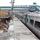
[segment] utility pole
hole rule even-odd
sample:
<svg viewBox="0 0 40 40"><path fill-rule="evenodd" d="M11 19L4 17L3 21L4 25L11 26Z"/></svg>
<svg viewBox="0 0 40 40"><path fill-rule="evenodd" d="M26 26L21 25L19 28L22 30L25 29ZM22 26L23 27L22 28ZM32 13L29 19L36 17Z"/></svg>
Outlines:
<svg viewBox="0 0 40 40"><path fill-rule="evenodd" d="M11 0L10 4L11 2L11 15L12 13L11 17L14 13L13 13L14 1L16 0Z"/></svg>
<svg viewBox="0 0 40 40"><path fill-rule="evenodd" d="M14 2L15 0L11 0L11 9L13 12Z"/></svg>

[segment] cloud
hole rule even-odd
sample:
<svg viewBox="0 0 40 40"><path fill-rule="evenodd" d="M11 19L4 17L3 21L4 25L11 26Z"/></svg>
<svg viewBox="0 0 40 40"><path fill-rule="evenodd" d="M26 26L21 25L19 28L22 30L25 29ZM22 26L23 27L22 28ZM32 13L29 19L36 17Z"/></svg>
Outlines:
<svg viewBox="0 0 40 40"><path fill-rule="evenodd" d="M32 5L34 1L35 2L39 5L40 5L40 0L15 0L15 5Z"/></svg>
<svg viewBox="0 0 40 40"><path fill-rule="evenodd" d="M12 0L0 0L0 6L10 6L11 5L10 1Z"/></svg>
<svg viewBox="0 0 40 40"><path fill-rule="evenodd" d="M40 0L15 0L14 6L15 5L32 5L34 1L35 2L39 5L40 5ZM0 0L0 6L11 6L11 2L10 4L11 0Z"/></svg>

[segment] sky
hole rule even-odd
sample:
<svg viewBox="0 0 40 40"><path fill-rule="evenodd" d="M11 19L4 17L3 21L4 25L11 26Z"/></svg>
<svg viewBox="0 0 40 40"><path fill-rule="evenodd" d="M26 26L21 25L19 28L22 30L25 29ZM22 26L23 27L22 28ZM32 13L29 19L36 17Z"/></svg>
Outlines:
<svg viewBox="0 0 40 40"><path fill-rule="evenodd" d="M32 5L34 1L35 3L36 1L37 5L40 5L40 0L15 0L14 6L15 5ZM11 2L10 4L11 0L0 0L0 6L11 6Z"/></svg>

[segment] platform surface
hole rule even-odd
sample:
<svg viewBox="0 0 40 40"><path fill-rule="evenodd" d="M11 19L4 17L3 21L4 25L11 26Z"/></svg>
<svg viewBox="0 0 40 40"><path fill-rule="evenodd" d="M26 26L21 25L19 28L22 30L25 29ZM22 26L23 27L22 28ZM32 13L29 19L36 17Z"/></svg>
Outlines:
<svg viewBox="0 0 40 40"><path fill-rule="evenodd" d="M27 28L18 18L14 17L13 22L14 20L14 29L15 37L19 40L40 40Z"/></svg>
<svg viewBox="0 0 40 40"><path fill-rule="evenodd" d="M14 17L13 16L13 20L11 22L10 20L8 32L3 34L0 34L1 36L0 35L0 40L40 40L27 28L18 18Z"/></svg>

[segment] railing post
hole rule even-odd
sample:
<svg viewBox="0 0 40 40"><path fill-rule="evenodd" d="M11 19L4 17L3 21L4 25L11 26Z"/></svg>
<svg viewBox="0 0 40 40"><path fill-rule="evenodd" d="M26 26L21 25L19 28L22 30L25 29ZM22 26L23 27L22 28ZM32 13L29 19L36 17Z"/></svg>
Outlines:
<svg viewBox="0 0 40 40"><path fill-rule="evenodd" d="M33 25L34 27L35 25L35 19Z"/></svg>

